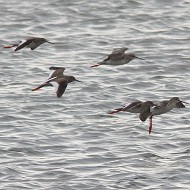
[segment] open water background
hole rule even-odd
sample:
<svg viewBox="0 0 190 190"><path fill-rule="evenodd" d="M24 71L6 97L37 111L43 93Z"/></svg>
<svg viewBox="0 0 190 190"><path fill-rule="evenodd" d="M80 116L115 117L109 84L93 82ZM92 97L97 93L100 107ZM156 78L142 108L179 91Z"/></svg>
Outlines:
<svg viewBox="0 0 190 190"><path fill-rule="evenodd" d="M190 118L189 105L184 109L176 109L168 113L154 118L152 135L148 135L148 121L144 123L140 122L137 114L123 113L108 116L107 112L126 103L130 103L136 100L147 100L160 101L176 96L185 101L190 103L190 13L190 0L147 0L111 0L107 1L79 0L54 0L44 1L14 0L6 1L0 0L0 41L1 45L31 37L44 37L57 44L44 44L34 51L25 48L15 53L12 49L1 49L0 54L0 149L0 190L19 190L23 189L48 190L92 190L139 189L143 190L154 189L190 189ZM65 74L74 76L83 83L74 82L69 84L63 97L59 99L55 96L54 88L48 87L32 93L30 90L48 78L50 66L65 66ZM134 60L125 66L102 66L95 68L89 67L104 59L115 47L127 47L138 56L146 59L148 61Z"/></svg>

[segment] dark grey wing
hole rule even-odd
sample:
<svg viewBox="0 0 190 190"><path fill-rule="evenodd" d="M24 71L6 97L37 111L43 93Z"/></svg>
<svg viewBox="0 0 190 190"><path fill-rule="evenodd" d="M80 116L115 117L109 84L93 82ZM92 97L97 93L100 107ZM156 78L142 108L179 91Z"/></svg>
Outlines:
<svg viewBox="0 0 190 190"><path fill-rule="evenodd" d="M126 110L133 108L139 108L137 107L141 106L142 101L141 103L141 101L138 101L134 102L128 105L126 105L123 107L123 111Z"/></svg>
<svg viewBox="0 0 190 190"><path fill-rule="evenodd" d="M125 47L123 48L114 48L111 54L120 54L118 53L124 54L126 50L127 50L129 49Z"/></svg>
<svg viewBox="0 0 190 190"><path fill-rule="evenodd" d="M41 45L41 44L42 43L38 44L34 43L36 44L32 43L30 49L33 50L37 48L37 47Z"/></svg>
<svg viewBox="0 0 190 190"><path fill-rule="evenodd" d="M112 52L110 55L109 54L107 59L118 60L119 59L123 59L125 56L125 51L129 48L115 48L115 50L114 48Z"/></svg>
<svg viewBox="0 0 190 190"><path fill-rule="evenodd" d="M162 102L155 103L155 105L154 109L158 109L162 108L167 107L167 106L169 102L170 101L164 100L166 101L160 101Z"/></svg>
<svg viewBox="0 0 190 190"><path fill-rule="evenodd" d="M42 44L48 41L44 38L40 38L36 37L35 38L31 38L27 40L32 40L30 44L27 46L31 48L31 50L34 50L35 49Z"/></svg>
<svg viewBox="0 0 190 190"><path fill-rule="evenodd" d="M177 102L175 106L175 108L185 108L185 105L181 102Z"/></svg>
<svg viewBox="0 0 190 190"><path fill-rule="evenodd" d="M31 43L32 43L33 39L29 39L27 40L16 48L14 51L17 51L27 46Z"/></svg>
<svg viewBox="0 0 190 190"><path fill-rule="evenodd" d="M65 68L60 68L55 70L49 70L51 71L49 75L49 78L47 79L54 78L55 77L60 78L64 77L63 71L64 73Z"/></svg>
<svg viewBox="0 0 190 190"><path fill-rule="evenodd" d="M64 72L65 68L64 67L52 66L48 68L50 69L48 70L53 70L62 69Z"/></svg>
<svg viewBox="0 0 190 190"><path fill-rule="evenodd" d="M150 109L147 109L147 110L139 114L139 118L142 122L146 121L146 120L151 114L150 113Z"/></svg>
<svg viewBox="0 0 190 190"><path fill-rule="evenodd" d="M67 86L67 82L66 81L62 81L59 85L56 93L57 93L57 97L60 98L63 94L65 91Z"/></svg>
<svg viewBox="0 0 190 190"><path fill-rule="evenodd" d="M36 49L37 47L46 42L39 41L35 40L37 41L33 41L32 44L31 42L29 46L31 49L32 50Z"/></svg>
<svg viewBox="0 0 190 190"><path fill-rule="evenodd" d="M125 55L121 53L116 53L118 54L115 53L113 54L108 55L108 57L103 61L110 60L108 59L114 60L123 59L123 58Z"/></svg>

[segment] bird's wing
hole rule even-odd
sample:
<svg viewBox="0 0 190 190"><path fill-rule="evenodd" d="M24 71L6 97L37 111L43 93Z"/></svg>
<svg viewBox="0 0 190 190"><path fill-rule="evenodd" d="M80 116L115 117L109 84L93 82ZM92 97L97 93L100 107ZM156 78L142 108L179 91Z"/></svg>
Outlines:
<svg viewBox="0 0 190 190"><path fill-rule="evenodd" d="M57 91L57 96L58 98L62 96L66 89L68 83L67 82L63 82L65 83L60 84Z"/></svg>
<svg viewBox="0 0 190 190"><path fill-rule="evenodd" d="M50 73L48 79L52 78L54 76L52 76L55 71L56 70L50 70Z"/></svg>
<svg viewBox="0 0 190 190"><path fill-rule="evenodd" d="M156 105L152 107L155 109L159 109L164 107L168 107L167 106L169 102L170 101L164 100L166 101L162 101L154 104Z"/></svg>
<svg viewBox="0 0 190 190"><path fill-rule="evenodd" d="M129 48L116 48L112 50L114 51L110 52L112 53L108 55L106 59L102 60L105 61L106 61L110 59L115 60L121 59L125 56L124 52Z"/></svg>
<svg viewBox="0 0 190 190"><path fill-rule="evenodd" d="M59 77L57 78L63 77L63 73L65 69L66 68L57 68L59 69L51 70L50 69L49 79L55 77Z"/></svg>
<svg viewBox="0 0 190 190"><path fill-rule="evenodd" d="M145 120L146 122L146 120L150 115L150 109L147 109L147 110L139 114L139 119L144 122Z"/></svg>
<svg viewBox="0 0 190 190"><path fill-rule="evenodd" d="M128 48L124 48L126 47L122 48L117 48L113 49L112 53L110 54L124 54L125 52Z"/></svg>
<svg viewBox="0 0 190 190"><path fill-rule="evenodd" d="M108 57L103 61L106 61L110 59L112 60L116 60L123 59L123 57L126 55L120 52L117 53L113 53L108 55Z"/></svg>
<svg viewBox="0 0 190 190"><path fill-rule="evenodd" d="M51 77L53 78L49 78L43 83L49 83L54 82L57 77Z"/></svg>
<svg viewBox="0 0 190 190"><path fill-rule="evenodd" d="M29 44L29 46L31 49L32 50L36 49L37 47L44 43L45 42L35 40Z"/></svg>
<svg viewBox="0 0 190 190"><path fill-rule="evenodd" d="M65 67L52 66L48 68L51 70L53 70L62 69L64 72L65 68Z"/></svg>
<svg viewBox="0 0 190 190"><path fill-rule="evenodd" d="M54 84L50 83L58 77L52 77L54 78L49 78L36 88L31 91L33 91L37 90L45 86L54 86L52 85Z"/></svg>
<svg viewBox="0 0 190 190"><path fill-rule="evenodd" d="M177 102L175 106L175 108L185 108L185 105L181 102Z"/></svg>
<svg viewBox="0 0 190 190"><path fill-rule="evenodd" d="M158 106L163 107L169 106L168 105L169 101L166 100L159 103L161 104Z"/></svg>
<svg viewBox="0 0 190 190"><path fill-rule="evenodd" d="M34 91L39 90L41 88L47 86L52 86L52 84L50 83L44 83L42 84L37 87L31 90Z"/></svg>
<svg viewBox="0 0 190 190"><path fill-rule="evenodd" d="M19 45L14 51L17 51L27 46L31 43L32 43L33 39L29 39Z"/></svg>
<svg viewBox="0 0 190 190"><path fill-rule="evenodd" d="M59 85L58 83L54 81L50 82L54 87L58 98L60 98L62 96L66 89L67 85L67 81L66 80L62 81Z"/></svg>
<svg viewBox="0 0 190 190"><path fill-rule="evenodd" d="M140 106L141 106L142 101L141 103L141 101L138 101L134 102L128 105L126 105L128 104L124 105L123 109L129 110L127 109L135 108L136 106L136 108Z"/></svg>

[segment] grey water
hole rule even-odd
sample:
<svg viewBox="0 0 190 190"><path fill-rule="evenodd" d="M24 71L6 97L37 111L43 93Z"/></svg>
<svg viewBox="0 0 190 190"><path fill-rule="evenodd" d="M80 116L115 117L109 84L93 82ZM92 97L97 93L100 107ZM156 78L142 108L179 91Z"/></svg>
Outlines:
<svg viewBox="0 0 190 190"><path fill-rule="evenodd" d="M178 96L182 101L190 102L190 52L190 24L190 0L167 0L163 1L157 0L112 0L108 1L78 0L70 0L24 1L16 0L4 1L0 0L0 42L1 46L0 53L0 164L0 190L10 190L33 189L37 190L48 189L80 190L151 189L190 189L190 119L189 104L183 109L175 109L169 113L157 116L153 120L153 129L152 134L148 135L149 122L140 122L137 114L123 113L112 115L106 113L111 110L136 100L145 100L159 101ZM69 84L62 98L57 98L53 87L47 87L35 92L30 91L48 78L50 66L62 66L66 68L65 74L74 76L83 83L74 82ZM128 47L129 51L147 60L133 60L128 64L120 66L102 66L95 68L89 67L106 58L113 48ZM7 45L12 42L25 39L29 37L43 37L56 44L43 44L33 51L26 48L16 52L12 49L3 49L3 45Z"/></svg>

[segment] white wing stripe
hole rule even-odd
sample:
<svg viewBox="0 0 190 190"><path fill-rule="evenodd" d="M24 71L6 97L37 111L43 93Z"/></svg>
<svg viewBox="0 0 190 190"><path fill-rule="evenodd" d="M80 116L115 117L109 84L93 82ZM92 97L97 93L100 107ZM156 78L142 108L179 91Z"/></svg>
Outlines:
<svg viewBox="0 0 190 190"><path fill-rule="evenodd" d="M57 93L59 85L57 82L53 81L51 82L50 82L53 86L55 90L56 94Z"/></svg>

